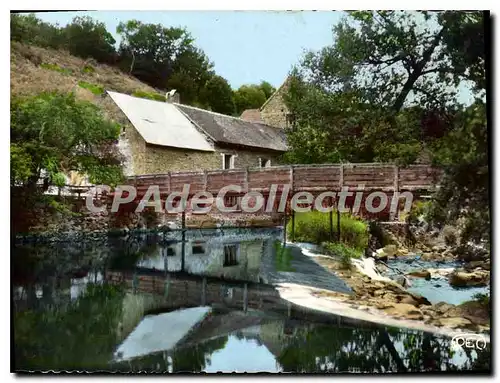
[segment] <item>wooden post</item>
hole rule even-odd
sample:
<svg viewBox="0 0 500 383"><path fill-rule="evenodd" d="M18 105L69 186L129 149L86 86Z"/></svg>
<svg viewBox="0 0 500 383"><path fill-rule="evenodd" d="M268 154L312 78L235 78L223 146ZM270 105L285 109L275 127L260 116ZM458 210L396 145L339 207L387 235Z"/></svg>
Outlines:
<svg viewBox="0 0 500 383"><path fill-rule="evenodd" d="M334 235L333 232L333 197L330 197L330 205L331 209L329 213L330 232L330 240L333 240Z"/></svg>
<svg viewBox="0 0 500 383"><path fill-rule="evenodd" d="M389 220L392 221L400 215L398 215L399 209L399 200L394 212L392 212L392 205L394 202L395 197L398 201L399 199L396 195L399 191L399 168L396 164L394 167L394 180L393 189L394 187L393 194L391 200L389 204L391 210Z"/></svg>
<svg viewBox="0 0 500 383"><path fill-rule="evenodd" d="M337 204L337 239L339 243L341 240L341 219L339 206Z"/></svg>
<svg viewBox="0 0 500 383"><path fill-rule="evenodd" d="M284 219L284 224L283 241L283 248L286 244L286 236L287 228L286 230L287 222L287 214L288 208L289 207L285 208Z"/></svg>
<svg viewBox="0 0 500 383"><path fill-rule="evenodd" d="M247 166L245 169L244 178L244 180L243 189L245 193L248 193L248 179L249 171Z"/></svg>
<svg viewBox="0 0 500 383"><path fill-rule="evenodd" d="M164 294L165 298L168 298L169 289L170 285L170 273L167 273L166 280L165 279Z"/></svg>
<svg viewBox="0 0 500 383"><path fill-rule="evenodd" d="M205 276L202 281L202 290L201 305L204 306L206 305L206 292L207 280Z"/></svg>
<svg viewBox="0 0 500 383"><path fill-rule="evenodd" d="M132 284L133 289L133 293L135 294L137 293L138 283L138 278L137 273L138 272L134 271Z"/></svg>
<svg viewBox="0 0 500 383"><path fill-rule="evenodd" d="M185 266L185 241L186 243L185 236L185 205L182 212L182 221L181 219L182 225L182 241L181 260L181 271L184 272Z"/></svg>
<svg viewBox="0 0 500 383"><path fill-rule="evenodd" d="M248 288L247 283L244 284L243 299L243 311L246 312L247 312L248 306Z"/></svg>

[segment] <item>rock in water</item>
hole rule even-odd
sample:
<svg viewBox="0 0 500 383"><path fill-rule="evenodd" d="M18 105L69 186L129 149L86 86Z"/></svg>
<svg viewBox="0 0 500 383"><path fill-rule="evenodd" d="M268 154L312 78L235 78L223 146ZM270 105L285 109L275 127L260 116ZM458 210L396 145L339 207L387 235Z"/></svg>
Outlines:
<svg viewBox="0 0 500 383"><path fill-rule="evenodd" d="M451 286L459 287L476 286L488 286L490 274L489 271L481 270L477 270L469 273L464 271L456 271L451 274L449 278L449 282Z"/></svg>
<svg viewBox="0 0 500 383"><path fill-rule="evenodd" d="M427 270L418 270L408 273L408 275L415 277L425 278L426 280L430 280L431 278L431 273Z"/></svg>

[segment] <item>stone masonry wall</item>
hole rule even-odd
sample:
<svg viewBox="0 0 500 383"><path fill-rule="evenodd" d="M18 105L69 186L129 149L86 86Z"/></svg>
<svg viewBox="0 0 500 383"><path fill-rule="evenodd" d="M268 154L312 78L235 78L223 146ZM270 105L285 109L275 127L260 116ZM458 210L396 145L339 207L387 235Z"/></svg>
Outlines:
<svg viewBox="0 0 500 383"><path fill-rule="evenodd" d="M261 117L265 124L276 127L282 128L286 128L287 124L286 116L288 112L288 110L283 99L283 95L286 91L287 87L285 83L277 92L261 110Z"/></svg>
<svg viewBox="0 0 500 383"><path fill-rule="evenodd" d="M146 145L146 156L137 158L137 162L145 160L137 169L141 169L141 173L135 174L163 174L172 171L190 171L213 170L222 169L223 160L222 153L235 155L234 164L234 168L259 167L259 158L271 159L271 165L279 165L279 155L262 151L239 150L231 149L216 148L215 152L205 152L190 150L186 150L160 146Z"/></svg>

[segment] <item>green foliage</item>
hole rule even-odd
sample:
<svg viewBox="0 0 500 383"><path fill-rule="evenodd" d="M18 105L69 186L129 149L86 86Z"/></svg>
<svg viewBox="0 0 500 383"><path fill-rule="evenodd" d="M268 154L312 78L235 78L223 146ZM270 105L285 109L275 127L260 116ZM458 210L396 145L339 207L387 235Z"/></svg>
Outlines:
<svg viewBox="0 0 500 383"><path fill-rule="evenodd" d="M64 45L64 37L61 29L57 26L40 20L33 14L24 15L20 14L11 14L10 24L11 32L11 39L20 42L50 48L58 48Z"/></svg>
<svg viewBox="0 0 500 383"><path fill-rule="evenodd" d="M103 86L97 84L93 84L88 82L83 81L79 81L78 84L81 88L87 89L91 91L93 94L98 95L102 95L104 92L105 91Z"/></svg>
<svg viewBox="0 0 500 383"><path fill-rule="evenodd" d="M339 257L342 263L345 268L349 268L351 265L351 258L358 258L362 257L363 253L361 250L352 248L342 243L327 242L323 244L324 249L330 254Z"/></svg>
<svg viewBox="0 0 500 383"><path fill-rule="evenodd" d="M224 114L230 115L234 114L235 110L232 94L232 90L227 80L220 76L214 76L209 80L208 80L201 92L200 99L209 104L212 111Z"/></svg>
<svg viewBox="0 0 500 383"><path fill-rule="evenodd" d="M165 87L169 78L173 73L176 58L191 48L194 40L188 32L182 28L167 28L159 24L146 24L136 20L132 20L125 22L120 22L117 28L117 32L122 38L119 50L121 57L122 68L128 71L139 79L154 87L163 88Z"/></svg>
<svg viewBox="0 0 500 383"><path fill-rule="evenodd" d="M121 318L122 309L123 293L119 288L108 285L95 285L91 284L83 295L64 309L60 307L52 309L23 311L14 313L14 330L16 367L20 369L55 370L72 370L105 369L109 360L111 360L118 340L117 335L118 324Z"/></svg>
<svg viewBox="0 0 500 383"><path fill-rule="evenodd" d="M100 62L109 63L113 63L115 59L115 48L114 46L116 42L112 35L107 31L104 23L96 21L87 16L82 17L76 17L62 30L66 41L65 46L72 55L84 58L91 57Z"/></svg>
<svg viewBox="0 0 500 383"><path fill-rule="evenodd" d="M330 233L330 214L317 211L310 211L312 212L295 213L295 240L299 242L308 242L318 244L332 240ZM362 221L345 213L342 213L340 223L340 242L360 251L364 251L368 243L368 225ZM336 211L333 214L333 234L336 235L337 231L337 222ZM292 223L290 219L287 225L287 232L291 233L292 228L291 225Z"/></svg>
<svg viewBox="0 0 500 383"><path fill-rule="evenodd" d="M457 117L455 129L436 144L434 161L445 168L445 174L441 181L441 185L431 209L431 219L435 222L455 222L460 219L465 221L464 228L462 232L462 241L472 240L478 242L490 239L490 210L488 152L489 137L486 122L486 105L478 101Z"/></svg>
<svg viewBox="0 0 500 383"><path fill-rule="evenodd" d="M202 94L208 82L215 74L213 69L213 65L203 51L193 46L189 46L186 50L182 52L177 56L173 66L173 72L166 83L166 89L176 89L180 95L182 103L190 105L201 104L197 106L207 108L211 105L212 99L207 99Z"/></svg>
<svg viewBox="0 0 500 383"><path fill-rule="evenodd" d="M43 63L39 66L45 69L56 71L65 74L70 74L73 72L69 69L67 69L63 68L56 64L44 63Z"/></svg>
<svg viewBox="0 0 500 383"><path fill-rule="evenodd" d="M489 309L491 307L490 304L490 296L489 294L481 293L477 293L473 295L473 299L479 303L484 307Z"/></svg>
<svg viewBox="0 0 500 383"><path fill-rule="evenodd" d="M276 90L270 83L266 81L262 81L259 86L262 91L264 92L266 99L267 100Z"/></svg>
<svg viewBox="0 0 500 383"><path fill-rule="evenodd" d="M82 72L87 74L91 74L95 73L95 68L92 66L87 64L82 70Z"/></svg>
<svg viewBox="0 0 500 383"><path fill-rule="evenodd" d="M32 170L33 166L32 159L25 147L15 144L10 144L10 163L11 185L17 182L22 183L27 182L29 178L33 175Z"/></svg>
<svg viewBox="0 0 500 383"><path fill-rule="evenodd" d="M132 92L132 96L142 98L165 102L166 100L165 95L162 95L158 93L148 92L139 90Z"/></svg>
<svg viewBox="0 0 500 383"><path fill-rule="evenodd" d="M234 101L236 109L236 112L239 116L245 109L256 109L261 107L265 102L267 98L266 93L259 85L242 85L238 90L234 92ZM264 85L265 89L269 91L268 87Z"/></svg>
<svg viewBox="0 0 500 383"><path fill-rule="evenodd" d="M61 184L61 173L67 173L72 170L88 175L92 183L114 185L122 179L121 161L115 143L121 130L117 125L106 120L101 111L92 103L76 100L74 94L45 93L36 96L24 98L13 98L11 102L11 141L14 149L11 155L14 159L11 165L12 173L15 177L11 181L11 185L20 184L32 188L40 178L45 179L46 186Z"/></svg>
<svg viewBox="0 0 500 383"><path fill-rule="evenodd" d="M13 14L11 18L11 39L22 43L67 50L74 56L93 59L116 67L157 89L165 91L175 89L180 96L183 104L191 105L230 115L240 115L244 109L260 107L275 90L268 82L262 81L260 85L250 85L233 93L226 79L215 74L214 65L200 48L194 46L194 40L188 31L183 28L165 27L160 24L149 24L134 20L119 23L116 32L122 37L119 49L115 49L116 40L106 29L105 24L87 16L74 18L65 28L43 22L33 14L27 15ZM164 96L146 92L142 92L136 96L165 102ZM67 74L72 73L54 64L43 63L41 67ZM25 57L39 65L40 59L32 52L25 50ZM91 74L95 72L95 68L87 64L81 72ZM238 108L235 107L235 100L239 100Z"/></svg>
<svg viewBox="0 0 500 383"><path fill-rule="evenodd" d="M296 270L290 264L293 257L291 249L285 246L279 241L275 241L274 245L275 253L275 260L276 270L281 271L288 272L292 272Z"/></svg>

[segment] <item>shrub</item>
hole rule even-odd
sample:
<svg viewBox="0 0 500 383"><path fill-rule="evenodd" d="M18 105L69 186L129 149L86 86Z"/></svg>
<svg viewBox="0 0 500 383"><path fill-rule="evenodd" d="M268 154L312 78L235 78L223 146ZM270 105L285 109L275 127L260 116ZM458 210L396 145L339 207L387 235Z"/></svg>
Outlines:
<svg viewBox="0 0 500 383"><path fill-rule="evenodd" d="M160 93L147 92L139 90L134 92L133 92L132 96L142 98L148 99L165 102L166 100L165 95L159 94Z"/></svg>
<svg viewBox="0 0 500 383"><path fill-rule="evenodd" d="M87 89L91 91L93 94L98 95L102 95L104 92L104 87L100 85L90 83L83 81L79 81L78 84L81 88Z"/></svg>
<svg viewBox="0 0 500 383"><path fill-rule="evenodd" d="M455 246L457 242L457 236L456 229L451 226L446 225L443 229L443 235L445 243L448 246Z"/></svg>
<svg viewBox="0 0 500 383"><path fill-rule="evenodd" d="M330 233L330 214L316 211L301 213L295 213L295 240L302 242L309 242L317 244L332 240ZM340 225L340 242L358 250L363 251L367 247L369 234L367 224L363 221L347 214L341 214ZM337 231L337 220L336 213L334 213L333 222L333 232L335 237ZM292 227L292 223L290 219L287 225L287 232L291 233Z"/></svg>
<svg viewBox="0 0 500 383"><path fill-rule="evenodd" d="M83 73L91 74L95 73L95 68L93 66L89 65L85 65L83 69L82 70Z"/></svg>
<svg viewBox="0 0 500 383"><path fill-rule="evenodd" d="M359 258L363 255L362 251L349 247L342 243L336 243L328 242L323 244L323 246L327 253L336 256L340 258L342 264L345 268L349 268L351 265L351 258Z"/></svg>
<svg viewBox="0 0 500 383"><path fill-rule="evenodd" d="M477 293L473 295L473 300L477 302L482 306L485 308L490 310L491 309L490 302L490 296L489 294L481 293Z"/></svg>
<svg viewBox="0 0 500 383"><path fill-rule="evenodd" d="M64 74L70 74L73 72L69 69L67 69L63 68L56 64L45 63L41 63L43 64L40 64L40 67L45 69L57 71Z"/></svg>

